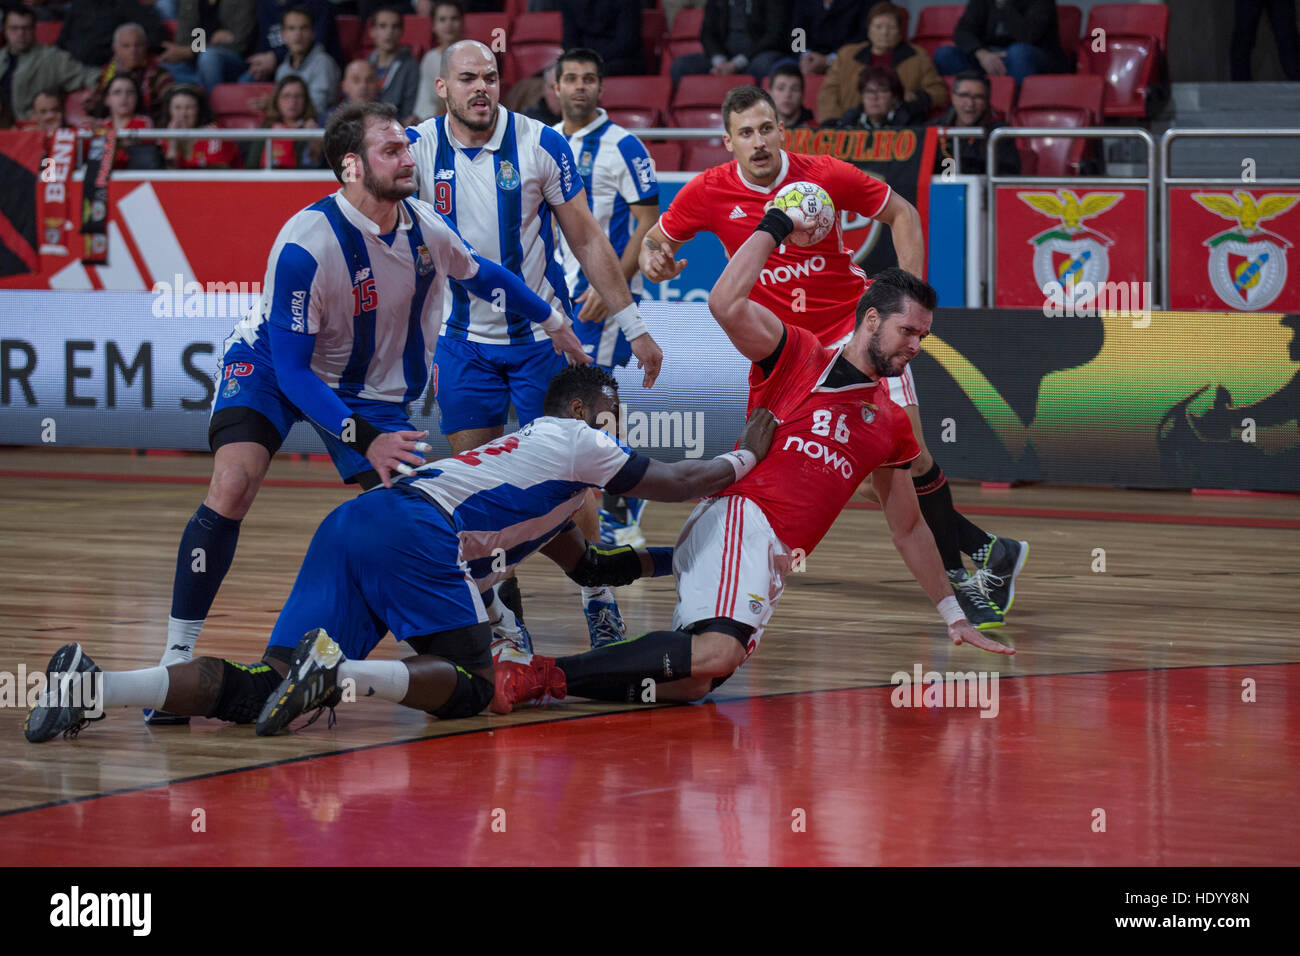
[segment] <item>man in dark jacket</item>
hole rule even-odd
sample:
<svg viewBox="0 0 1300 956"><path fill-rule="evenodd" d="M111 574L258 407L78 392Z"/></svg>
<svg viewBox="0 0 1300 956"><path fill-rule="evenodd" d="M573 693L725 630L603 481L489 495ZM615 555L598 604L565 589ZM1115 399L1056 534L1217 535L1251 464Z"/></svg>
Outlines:
<svg viewBox="0 0 1300 956"><path fill-rule="evenodd" d="M242 79L256 81L272 81L278 67L289 53L281 37L281 24L284 12L289 8L297 6L305 7L310 14L314 25L315 43L323 48L337 63L340 57L333 5L329 0L257 0L258 39L255 52L247 58L249 70Z"/></svg>
<svg viewBox="0 0 1300 956"><path fill-rule="evenodd" d="M970 0L954 32L954 45L941 47L935 52L934 63L942 75L953 75L969 70L994 75L1011 75L1019 86L1026 76L1041 73L1059 73L1068 71L1068 60L1060 42L1055 0Z"/></svg>
<svg viewBox="0 0 1300 956"><path fill-rule="evenodd" d="M823 0L795 0L792 30L803 30L804 50L800 55L799 66L804 75L824 74L836 57L836 51L845 44L866 40L865 26L869 0L830 0L829 5Z"/></svg>
<svg viewBox="0 0 1300 956"><path fill-rule="evenodd" d="M985 131L985 137L944 137L940 139L941 153L936 156L934 173L942 173L951 168L954 173L969 174L985 174L987 165L986 137L993 130L1007 124L997 120L990 106L990 87L986 76L971 70L958 75L953 90L953 105L931 125L947 127L982 127ZM999 140L996 152L996 174L1001 175L1018 175L1021 171L1019 153L1014 139ZM955 151L957 162L954 168L947 164Z"/></svg>
<svg viewBox="0 0 1300 956"><path fill-rule="evenodd" d="M149 51L160 50L167 35L161 19L151 4L142 3L137 0L72 0L57 42L58 46L82 63L103 68L112 58L112 37L117 27L125 23L137 23L145 30Z"/></svg>
<svg viewBox="0 0 1300 956"><path fill-rule="evenodd" d="M674 89L683 75L709 73L715 75L750 74L758 86L780 60L793 57L790 47L788 4L782 0L706 0L701 40L705 52L680 56L673 61L671 69Z"/></svg>
<svg viewBox="0 0 1300 956"><path fill-rule="evenodd" d="M563 18L563 41L565 49L590 48L600 54L604 63L604 75L640 75L647 72L642 44L641 17L621 4L610 3L606 0L560 0L559 8Z"/></svg>

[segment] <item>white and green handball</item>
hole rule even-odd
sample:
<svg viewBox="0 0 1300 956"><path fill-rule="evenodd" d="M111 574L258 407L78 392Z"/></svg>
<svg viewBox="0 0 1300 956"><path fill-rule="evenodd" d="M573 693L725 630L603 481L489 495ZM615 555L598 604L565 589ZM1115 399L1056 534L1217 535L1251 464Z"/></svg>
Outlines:
<svg viewBox="0 0 1300 956"><path fill-rule="evenodd" d="M773 205L787 214L794 224L794 229L787 241L800 246L811 246L825 238L833 227L835 219L835 209L829 194L820 186L811 182L801 181L786 185L779 190L773 200Z"/></svg>

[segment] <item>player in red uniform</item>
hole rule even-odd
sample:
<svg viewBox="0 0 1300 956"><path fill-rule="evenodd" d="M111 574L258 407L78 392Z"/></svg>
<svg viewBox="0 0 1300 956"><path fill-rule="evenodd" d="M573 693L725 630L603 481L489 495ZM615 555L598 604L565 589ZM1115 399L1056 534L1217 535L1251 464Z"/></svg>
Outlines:
<svg viewBox="0 0 1300 956"><path fill-rule="evenodd" d="M773 208L735 254L710 294L709 308L737 349L753 363L749 381L753 398L771 411L779 422L767 457L756 466L751 457L732 486L698 504L681 530L672 561L679 594L671 631L658 631L557 660L535 656L528 667L498 665L495 711L508 711L513 704L546 692L625 702L639 701L645 679L655 680L657 700L696 700L727 678L753 654L781 593L796 549L806 555L815 548L860 483L869 475L900 555L942 615L955 644L969 643L991 652L1011 654L1015 651L983 635L964 617L952 593L933 538L922 517L907 465L920 453L905 412L891 400L884 379L902 372L929 332L936 293L923 281L896 267L881 272L862 296L856 311L856 329L847 345L829 349L807 330L783 323L770 309L747 298L769 255L793 228L789 216Z"/></svg>
<svg viewBox="0 0 1300 956"><path fill-rule="evenodd" d="M638 264L652 282L677 277L688 260L673 261L679 246L704 230L716 233L730 257L744 243L776 193L785 184L808 180L824 187L838 210L849 210L890 225L900 267L916 275L924 275L924 245L918 213L908 201L857 168L833 157L791 154L780 148L786 134L769 95L755 86L731 89L722 105L726 144L737 160L708 170L688 181L645 238ZM1014 583L1028 553L1028 544L990 535L956 511L944 474L925 446L911 369L887 380L891 398L905 409L921 452L910 469L921 507L955 591L968 618L981 629L1001 626L1014 597ZM833 231L813 246L781 245L765 264L749 297L788 323L812 331L823 345L843 345L853 332L857 302L870 281L845 247L838 218ZM977 573L968 575L961 553L971 554ZM868 486L860 492L871 498Z"/></svg>

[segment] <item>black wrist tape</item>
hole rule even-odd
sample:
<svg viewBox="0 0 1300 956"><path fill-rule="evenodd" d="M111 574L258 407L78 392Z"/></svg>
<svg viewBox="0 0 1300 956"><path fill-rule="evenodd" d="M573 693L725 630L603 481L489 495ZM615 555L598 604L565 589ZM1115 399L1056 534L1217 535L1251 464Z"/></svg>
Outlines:
<svg viewBox="0 0 1300 956"><path fill-rule="evenodd" d="M351 442L344 438L344 443L349 445L360 454L364 456L372 442L381 435L382 431L359 415L353 414L351 418L354 426Z"/></svg>
<svg viewBox="0 0 1300 956"><path fill-rule="evenodd" d="M770 208L754 230L765 232L772 236L778 245L782 244L794 229L794 225L790 217L780 209Z"/></svg>

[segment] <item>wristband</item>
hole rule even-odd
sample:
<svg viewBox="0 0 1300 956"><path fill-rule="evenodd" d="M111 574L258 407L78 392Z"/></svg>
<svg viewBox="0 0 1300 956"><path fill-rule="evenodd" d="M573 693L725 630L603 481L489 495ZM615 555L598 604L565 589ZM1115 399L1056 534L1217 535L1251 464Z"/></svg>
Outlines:
<svg viewBox="0 0 1300 956"><path fill-rule="evenodd" d="M544 321L539 323L543 330L549 333L555 332L564 327L568 320L566 316L557 308L552 306L551 314L549 318Z"/></svg>
<svg viewBox="0 0 1300 956"><path fill-rule="evenodd" d="M757 459L753 452L746 449L739 449L717 456L715 460L727 460L735 472L735 482L746 476L757 464Z"/></svg>
<svg viewBox="0 0 1300 956"><path fill-rule="evenodd" d="M772 236L778 245L782 245L794 228L793 222L787 214L776 208L770 208L755 229L755 232L765 232Z"/></svg>
<svg viewBox="0 0 1300 956"><path fill-rule="evenodd" d="M967 619L964 613L961 609L956 597L951 595L938 602L937 608L946 625L950 627L959 621Z"/></svg>
<svg viewBox="0 0 1300 956"><path fill-rule="evenodd" d="M365 456L369 447L383 432L378 428L359 415L353 414L350 419L354 425L354 433L352 442L344 441L344 445L349 445L359 454ZM346 430L346 423L343 429Z"/></svg>
<svg viewBox="0 0 1300 956"><path fill-rule="evenodd" d="M640 316L635 302L614 313L611 318L618 326L629 341L647 333L647 329L644 321Z"/></svg>
<svg viewBox="0 0 1300 956"><path fill-rule="evenodd" d="M647 548L653 560L653 577L665 576L673 573L672 566L674 547L660 547Z"/></svg>

